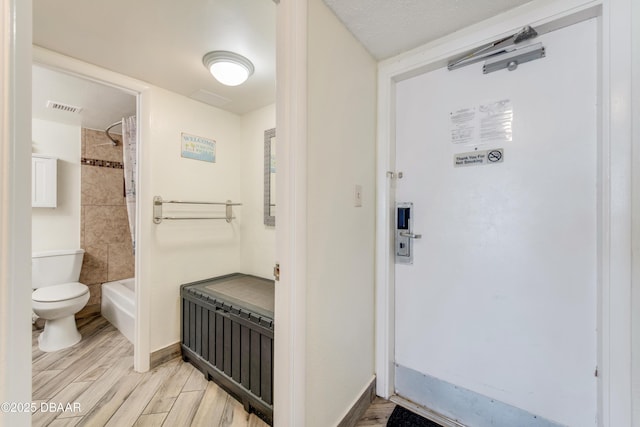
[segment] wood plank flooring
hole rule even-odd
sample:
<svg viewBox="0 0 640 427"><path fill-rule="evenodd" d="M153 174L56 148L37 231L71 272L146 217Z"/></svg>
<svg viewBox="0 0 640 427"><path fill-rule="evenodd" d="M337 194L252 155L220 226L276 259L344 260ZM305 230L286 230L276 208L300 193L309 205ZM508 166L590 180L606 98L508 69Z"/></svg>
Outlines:
<svg viewBox="0 0 640 427"><path fill-rule="evenodd" d="M394 403L379 397L376 397L361 419L358 422L355 427L385 427L390 416L396 406Z"/></svg>
<svg viewBox="0 0 640 427"><path fill-rule="evenodd" d="M33 365L32 394L36 409L32 416L32 425L36 427L45 426L59 427L70 426L166 426L267 427L266 423L253 414L246 413L242 405L211 381L206 381L203 374L179 358L168 361L147 373L138 373L133 370L133 346L104 318L99 316L78 320L78 327L83 337L81 342L70 348L47 354L38 349L37 340L40 330L33 330ZM358 423L358 427L384 426L395 405L378 397Z"/></svg>
<svg viewBox="0 0 640 427"><path fill-rule="evenodd" d="M36 404L36 411L32 416L32 426L117 426L199 426L264 427L268 425L253 414L247 414L241 404L212 382L206 381L203 374L179 358L171 360L146 373L138 373L133 370L133 346L105 319L100 316L77 321L83 339L79 344L67 349L51 353L41 352L36 345L40 330L33 331L33 400Z"/></svg>

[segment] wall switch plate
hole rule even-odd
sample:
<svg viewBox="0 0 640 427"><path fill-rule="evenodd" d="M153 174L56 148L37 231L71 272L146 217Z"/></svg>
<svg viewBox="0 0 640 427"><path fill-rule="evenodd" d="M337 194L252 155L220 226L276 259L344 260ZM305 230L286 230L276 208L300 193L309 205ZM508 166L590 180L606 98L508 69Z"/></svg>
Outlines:
<svg viewBox="0 0 640 427"><path fill-rule="evenodd" d="M362 185L355 185L354 198L354 206L357 207L362 207Z"/></svg>

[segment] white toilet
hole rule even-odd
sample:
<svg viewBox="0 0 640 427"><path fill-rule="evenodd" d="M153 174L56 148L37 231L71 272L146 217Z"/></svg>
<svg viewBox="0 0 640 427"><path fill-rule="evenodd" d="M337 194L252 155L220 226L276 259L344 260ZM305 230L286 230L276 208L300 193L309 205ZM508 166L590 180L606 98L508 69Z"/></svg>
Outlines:
<svg viewBox="0 0 640 427"><path fill-rule="evenodd" d="M77 329L74 315L84 307L89 299L89 290L87 286L78 282L82 265L84 250L80 249L61 250L32 253L32 260L32 307L36 315L46 320L44 328L38 339L40 350L47 352L57 351L71 346L81 341L81 336Z"/></svg>

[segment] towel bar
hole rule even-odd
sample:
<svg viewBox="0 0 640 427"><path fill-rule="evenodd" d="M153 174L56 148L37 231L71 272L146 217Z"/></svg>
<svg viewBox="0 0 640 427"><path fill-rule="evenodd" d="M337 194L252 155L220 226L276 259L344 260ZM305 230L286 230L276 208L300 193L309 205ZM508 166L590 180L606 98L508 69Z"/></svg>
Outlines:
<svg viewBox="0 0 640 427"><path fill-rule="evenodd" d="M159 224L164 220L194 220L217 219L224 219L229 224L233 218L234 219L232 207L235 206L242 206L242 203L234 203L230 200L223 202L190 201L170 200L163 200L161 196L154 196L153 201L153 207L154 223ZM225 216L201 216L197 217L193 216L178 217L174 216L163 216L163 204L186 204L209 205L222 205L226 206Z"/></svg>

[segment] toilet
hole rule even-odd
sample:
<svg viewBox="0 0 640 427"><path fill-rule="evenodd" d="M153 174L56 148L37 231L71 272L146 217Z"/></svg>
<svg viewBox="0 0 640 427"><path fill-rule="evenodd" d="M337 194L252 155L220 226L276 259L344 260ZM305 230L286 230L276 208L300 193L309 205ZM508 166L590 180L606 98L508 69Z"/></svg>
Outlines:
<svg viewBox="0 0 640 427"><path fill-rule="evenodd" d="M38 252L32 254L32 306L35 314L46 321L43 332L39 336L38 341L40 350L47 352L57 351L71 346L81 341L81 336L77 329L74 315L84 307L89 299L89 290L87 286L78 282L82 265L84 250L79 249Z"/></svg>

